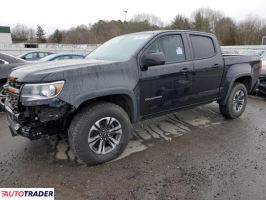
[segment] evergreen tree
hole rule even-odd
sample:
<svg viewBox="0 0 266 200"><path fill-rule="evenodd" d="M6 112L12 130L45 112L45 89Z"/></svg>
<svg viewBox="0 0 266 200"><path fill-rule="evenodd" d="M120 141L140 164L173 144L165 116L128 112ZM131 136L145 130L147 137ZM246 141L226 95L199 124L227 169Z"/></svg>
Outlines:
<svg viewBox="0 0 266 200"><path fill-rule="evenodd" d="M177 15L172 22L170 26L171 29L175 29L188 30L191 28L191 25L188 18L182 15Z"/></svg>
<svg viewBox="0 0 266 200"><path fill-rule="evenodd" d="M51 42L56 43L62 43L63 38L63 34L61 30L60 32L57 28L51 36Z"/></svg>
<svg viewBox="0 0 266 200"><path fill-rule="evenodd" d="M42 27L40 26L38 26L37 29L36 35L36 39L38 43L45 43L46 42L45 33Z"/></svg>

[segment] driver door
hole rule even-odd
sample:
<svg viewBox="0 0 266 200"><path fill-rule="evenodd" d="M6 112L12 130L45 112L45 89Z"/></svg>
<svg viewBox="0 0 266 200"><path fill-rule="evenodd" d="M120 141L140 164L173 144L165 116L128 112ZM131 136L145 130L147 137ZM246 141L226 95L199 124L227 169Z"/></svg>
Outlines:
<svg viewBox="0 0 266 200"><path fill-rule="evenodd" d="M140 90L140 112L142 116L146 116L157 113L170 111L190 104L190 100L192 85L192 81L193 65L192 61L187 61L186 52L183 39L182 34L172 34L170 35L166 35L156 39L151 45L147 47L144 51L143 55L151 53L157 53L161 52L165 55L166 63L163 65L152 66L147 68L147 70L141 71Z"/></svg>

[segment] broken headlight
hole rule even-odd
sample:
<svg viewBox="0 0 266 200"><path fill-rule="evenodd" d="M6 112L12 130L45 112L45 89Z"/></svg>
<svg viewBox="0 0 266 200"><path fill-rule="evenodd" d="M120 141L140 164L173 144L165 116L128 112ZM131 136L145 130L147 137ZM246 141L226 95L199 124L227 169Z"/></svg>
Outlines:
<svg viewBox="0 0 266 200"><path fill-rule="evenodd" d="M50 99L55 97L60 94L60 93L62 90L64 85L64 81L58 81L56 82L47 83L37 84L25 84L22 89L21 93L21 97L25 100L28 101L32 101Z"/></svg>

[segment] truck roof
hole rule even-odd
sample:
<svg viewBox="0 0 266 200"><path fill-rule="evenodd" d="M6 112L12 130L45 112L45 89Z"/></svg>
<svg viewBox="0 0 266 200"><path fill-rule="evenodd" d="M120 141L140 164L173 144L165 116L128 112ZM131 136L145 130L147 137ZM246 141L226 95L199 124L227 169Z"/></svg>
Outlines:
<svg viewBox="0 0 266 200"><path fill-rule="evenodd" d="M158 34L172 32L181 32L192 33L205 35L209 35L213 36L214 34L206 32L197 31L187 30L153 30L155 31L150 31L136 32L137 33L147 33L156 34L156 35ZM133 34L135 33L130 33Z"/></svg>

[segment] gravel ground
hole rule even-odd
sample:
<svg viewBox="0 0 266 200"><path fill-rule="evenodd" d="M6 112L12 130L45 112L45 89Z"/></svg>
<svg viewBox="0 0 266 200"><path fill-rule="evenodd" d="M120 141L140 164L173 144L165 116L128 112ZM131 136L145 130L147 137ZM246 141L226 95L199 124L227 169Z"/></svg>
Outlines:
<svg viewBox="0 0 266 200"><path fill-rule="evenodd" d="M63 136L53 137L48 140L43 139L33 142L21 137L12 138L8 130L5 114L0 114L0 187L55 187L56 199L72 200L87 199L194 199L249 199L266 199L265 185L266 184L266 100L262 98L250 97L246 111L241 118L234 120L225 120L219 113L218 104L211 104L145 121L134 125L132 138L124 154L114 161L98 166L87 166L81 163L73 154Z"/></svg>

